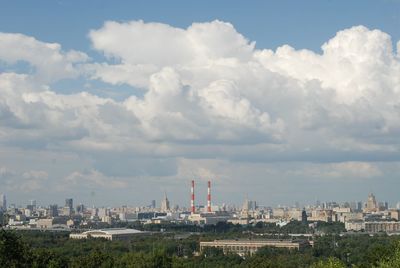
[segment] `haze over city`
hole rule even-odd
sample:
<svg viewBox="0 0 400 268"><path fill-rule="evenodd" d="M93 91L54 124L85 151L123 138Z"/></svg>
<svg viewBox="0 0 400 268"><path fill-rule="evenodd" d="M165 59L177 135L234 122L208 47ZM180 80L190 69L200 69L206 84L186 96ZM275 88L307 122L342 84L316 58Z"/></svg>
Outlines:
<svg viewBox="0 0 400 268"><path fill-rule="evenodd" d="M98 3L94 1L2 1L0 13L0 193L6 194L8 203L25 204L32 199L43 205L60 203L71 197L78 203L101 206L148 205L151 200L160 200L166 192L171 203L189 207L190 181L196 179L200 203L206 204L207 180L213 183L213 203L242 204L246 196L264 206L300 204L311 204L317 201L365 201L369 192L374 192L378 199L395 205L400 199L398 194L400 163L399 145L400 119L400 3L396 1L352 1L348 3L336 1L310 1L299 3L292 1L239 3L230 1L203 1L189 4L184 1Z"/></svg>

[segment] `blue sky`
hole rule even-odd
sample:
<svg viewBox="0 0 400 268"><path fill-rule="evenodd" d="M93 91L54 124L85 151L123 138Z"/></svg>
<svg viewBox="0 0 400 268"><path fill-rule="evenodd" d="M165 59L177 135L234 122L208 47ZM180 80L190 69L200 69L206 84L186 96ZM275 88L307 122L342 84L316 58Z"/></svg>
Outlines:
<svg viewBox="0 0 400 268"><path fill-rule="evenodd" d="M76 49L89 51L90 47L87 41L88 29L99 28L106 20L125 21L141 19L148 22L160 22L169 24L173 26L185 28L194 22L203 22L217 19L233 23L238 31L251 40L256 40L259 47L266 48L275 48L282 44L289 44L296 48L303 48L319 50L322 43L331 37L339 30L356 25L364 25L370 28L377 28L390 34L395 40L399 40L400 14L400 1L390 0L377 1L369 0L343 1L287 1L231 1L227 0L211 1L118 1L114 2L106 1L25 1L17 0L15 1L2 1L0 23L2 31L24 33L48 42L59 42L67 49Z"/></svg>
<svg viewBox="0 0 400 268"><path fill-rule="evenodd" d="M400 80L399 42L400 36L400 1L224 1L215 1L52 1L1 1L0 18L0 180L11 202L23 203L35 198L43 204L59 202L70 196L81 202L103 205L146 205L153 199L161 199L165 190L173 202L186 206L190 179L197 178L202 192L208 179L214 180L215 203L241 203L246 195L264 205L310 203L316 200L356 201L365 199L369 191L374 191L380 200L387 200L394 204L399 201L397 175L400 170L399 118Z"/></svg>

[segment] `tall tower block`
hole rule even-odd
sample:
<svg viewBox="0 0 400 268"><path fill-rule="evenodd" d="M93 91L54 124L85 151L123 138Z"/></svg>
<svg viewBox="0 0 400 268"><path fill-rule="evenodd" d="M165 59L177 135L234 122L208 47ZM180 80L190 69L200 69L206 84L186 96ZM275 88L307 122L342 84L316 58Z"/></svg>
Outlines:
<svg viewBox="0 0 400 268"><path fill-rule="evenodd" d="M211 212L211 183L212 182L208 181L208 188L207 203L207 212Z"/></svg>
<svg viewBox="0 0 400 268"><path fill-rule="evenodd" d="M194 187L195 183L193 179L192 181L191 190L191 212L194 213L195 213L195 202L194 204L195 200Z"/></svg>

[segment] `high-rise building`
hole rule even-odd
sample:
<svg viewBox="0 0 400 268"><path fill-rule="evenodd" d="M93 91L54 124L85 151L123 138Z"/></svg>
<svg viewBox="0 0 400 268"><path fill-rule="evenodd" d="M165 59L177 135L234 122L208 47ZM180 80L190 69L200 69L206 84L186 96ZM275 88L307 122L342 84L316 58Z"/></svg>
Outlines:
<svg viewBox="0 0 400 268"><path fill-rule="evenodd" d="M93 207L91 211L91 216L94 217L98 217L98 208Z"/></svg>
<svg viewBox="0 0 400 268"><path fill-rule="evenodd" d="M357 211L362 211L362 206L363 208L362 203L361 201L360 201L358 202L357 203Z"/></svg>
<svg viewBox="0 0 400 268"><path fill-rule="evenodd" d="M84 212L85 208L83 204L79 204L76 208L76 212L79 214L82 214Z"/></svg>
<svg viewBox="0 0 400 268"><path fill-rule="evenodd" d="M170 210L170 204L168 199L166 193L164 194L164 198L161 202L161 210L162 212L166 212Z"/></svg>
<svg viewBox="0 0 400 268"><path fill-rule="evenodd" d="M246 212L247 211L253 211L257 209L257 205L256 201L250 200L246 197L246 198L242 206L242 211Z"/></svg>
<svg viewBox="0 0 400 268"><path fill-rule="evenodd" d="M56 204L52 205L50 205L49 208L49 216L52 217L57 217L58 215L58 205Z"/></svg>
<svg viewBox="0 0 400 268"><path fill-rule="evenodd" d="M72 198L69 198L65 199L65 207L69 207L72 211L73 207L73 199Z"/></svg>
<svg viewBox="0 0 400 268"><path fill-rule="evenodd" d="M307 213L305 209L306 208L303 208L301 216L302 222L302 224L307 224L308 223L307 220Z"/></svg>
<svg viewBox="0 0 400 268"><path fill-rule="evenodd" d="M30 201L26 208L32 212L34 212L36 209L36 200L30 200Z"/></svg>
<svg viewBox="0 0 400 268"><path fill-rule="evenodd" d="M156 208L156 200L152 200L151 203L151 207L152 209Z"/></svg>
<svg viewBox="0 0 400 268"><path fill-rule="evenodd" d="M375 197L371 192L368 196L368 197L365 210L367 212L373 212L378 210L378 204Z"/></svg>
<svg viewBox="0 0 400 268"><path fill-rule="evenodd" d="M111 214L110 215L110 210L107 208L102 207L104 208L99 208L97 212L97 216L100 218L107 217L105 216L110 216Z"/></svg>
<svg viewBox="0 0 400 268"><path fill-rule="evenodd" d="M353 201L351 202L350 202L349 206L352 212L355 212L357 209L357 203Z"/></svg>
<svg viewBox="0 0 400 268"><path fill-rule="evenodd" d="M5 211L7 210L7 205L6 198L5 194L0 194L0 210Z"/></svg>
<svg viewBox="0 0 400 268"><path fill-rule="evenodd" d="M246 195L246 198L243 203L242 207L242 211L245 211L246 212L250 210L250 199L249 201Z"/></svg>

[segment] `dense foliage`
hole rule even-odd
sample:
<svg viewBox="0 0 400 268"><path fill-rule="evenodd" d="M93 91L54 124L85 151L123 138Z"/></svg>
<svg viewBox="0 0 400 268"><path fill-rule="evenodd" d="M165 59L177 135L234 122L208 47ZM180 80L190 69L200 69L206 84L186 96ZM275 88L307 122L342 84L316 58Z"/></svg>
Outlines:
<svg viewBox="0 0 400 268"><path fill-rule="evenodd" d="M329 223L323 222L318 222L315 228L311 228L307 225L299 221L290 221L288 224L281 227L276 225L275 223L269 223L259 222L255 224L244 225L220 222L215 225L207 225L203 226L187 224L168 223L160 224L142 224L138 222L128 223L119 223L109 227L124 227L137 229L147 231L161 231L161 230L173 232L186 232L209 233L220 234L224 236L228 234L236 234L246 232L277 234L285 235L291 233L303 234L320 233L339 233L345 231L344 223L338 222L333 222Z"/></svg>
<svg viewBox="0 0 400 268"><path fill-rule="evenodd" d="M316 237L314 247L301 250L291 250L272 248L262 248L254 255L243 258L234 254L224 254L220 249L210 248L199 254L193 255L198 251L199 241L204 240L211 240L221 236L219 232L214 232L213 228L221 228L222 225L218 227L210 227L210 231L192 234L171 232L161 233L156 233L150 236L137 237L130 241L107 241L102 239L70 240L67 233L57 232L23 231L0 231L0 267L160 267L289 267L361 267L400 267L400 246L398 237L383 235L371 236L363 234L341 236L334 233ZM230 234L235 234L234 230L218 230ZM248 229L243 235L248 236ZM266 227L258 226L259 230ZM252 233L257 233L253 228Z"/></svg>

